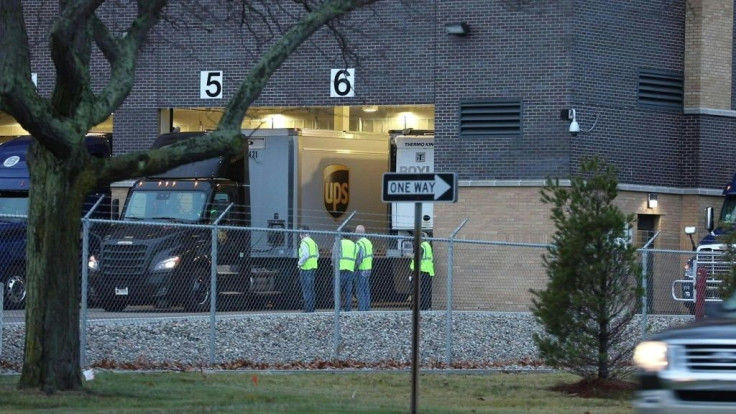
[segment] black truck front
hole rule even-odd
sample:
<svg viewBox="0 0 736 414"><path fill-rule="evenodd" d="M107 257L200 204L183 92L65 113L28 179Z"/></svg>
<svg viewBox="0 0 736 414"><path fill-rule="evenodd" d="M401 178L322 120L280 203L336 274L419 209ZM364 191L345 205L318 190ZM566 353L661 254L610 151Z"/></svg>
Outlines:
<svg viewBox="0 0 736 414"><path fill-rule="evenodd" d="M98 252L90 257L89 265L90 273L90 282L96 293L101 307L108 311L119 311L130 305L152 305L163 308L179 304L190 307L207 300L210 270L209 253L210 245L208 232L204 230L155 225L139 226L122 224L114 227L109 237L104 239Z"/></svg>
<svg viewBox="0 0 736 414"><path fill-rule="evenodd" d="M181 304L194 311L208 306L209 284L211 269L211 233L205 225L212 218L206 207L211 206L212 192L217 186L207 181L185 180L142 180L135 185L126 201L120 222L108 227L105 234L100 236L99 248L92 252L89 261L90 281L104 310L119 311L130 305L153 305L164 308Z"/></svg>

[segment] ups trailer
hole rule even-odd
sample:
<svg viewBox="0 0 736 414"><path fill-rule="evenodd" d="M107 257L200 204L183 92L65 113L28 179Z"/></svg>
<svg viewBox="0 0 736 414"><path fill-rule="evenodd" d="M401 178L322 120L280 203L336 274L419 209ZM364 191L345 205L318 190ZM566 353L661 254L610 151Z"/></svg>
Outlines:
<svg viewBox="0 0 736 414"><path fill-rule="evenodd" d="M226 212L219 223L217 269L218 304L227 307L298 309L303 306L297 266L299 241L298 230L307 227L319 247L318 270L315 283L318 307L332 307L334 271L331 258L335 235L326 233L336 230L350 216L349 229L361 223L369 234L409 234L408 230L392 226L392 214L392 206L382 202L381 176L396 166L396 143L386 134L288 128L242 131L249 141L248 152L229 159L220 157L184 165L156 176L137 180L129 191L117 224L111 226L100 247L90 260L90 280L105 310L117 311L134 304L164 307L183 305L187 310L200 311L209 308L212 239L197 224L209 224ZM403 304L408 294L409 260L401 254L401 243L377 237L374 241L374 268L371 284L374 303ZM158 147L204 133L165 133L153 144ZM193 207L189 216L173 209L185 198ZM141 231L140 222L158 222L156 226ZM244 159L248 156L248 176L246 181ZM423 136L427 143L432 137Z"/></svg>

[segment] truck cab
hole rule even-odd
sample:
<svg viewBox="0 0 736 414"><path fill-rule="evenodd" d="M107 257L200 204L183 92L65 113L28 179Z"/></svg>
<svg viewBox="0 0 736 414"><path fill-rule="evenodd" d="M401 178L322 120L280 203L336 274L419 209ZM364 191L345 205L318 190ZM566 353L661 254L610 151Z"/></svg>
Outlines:
<svg viewBox="0 0 736 414"><path fill-rule="evenodd" d="M720 302L719 289L723 279L729 275L733 264L727 261L728 246L724 241L725 236L731 232L736 224L736 174L731 181L723 190L724 199L718 221L715 222L713 208L709 207L705 209L705 221L707 233L696 245L692 237L696 230L695 227L686 227L685 232L691 240L695 254L685 265L684 276L681 280L674 281L672 285L672 295L674 300L683 302L692 314L694 311L694 304L697 296L696 285L697 274L702 274L706 279L705 302Z"/></svg>
<svg viewBox="0 0 736 414"><path fill-rule="evenodd" d="M4 286L4 309L20 309L25 306L26 294L25 284L26 266L26 236L30 181L30 176L26 159L26 153L33 139L30 135L9 140L0 145L0 253L0 281ZM93 217L110 218L111 201L109 187L96 190L89 194L84 203L83 216L102 198L103 199L93 213ZM111 156L111 136L103 134L90 134L84 140L90 155L106 158Z"/></svg>
<svg viewBox="0 0 736 414"><path fill-rule="evenodd" d="M89 258L90 282L98 297L101 306L108 311L120 311L129 305L154 305L163 309L180 304L190 311L203 311L209 309L212 256L212 235L208 225L216 222L223 227L248 225L246 189L243 184L243 157L218 157L186 164L157 175L137 180L129 193L117 223L106 228L100 247ZM243 293L247 288L250 270L247 264L249 256L249 240L246 232L229 231L225 229L217 232L218 292L234 290ZM173 133L159 136L154 144L154 148L202 135L202 133Z"/></svg>

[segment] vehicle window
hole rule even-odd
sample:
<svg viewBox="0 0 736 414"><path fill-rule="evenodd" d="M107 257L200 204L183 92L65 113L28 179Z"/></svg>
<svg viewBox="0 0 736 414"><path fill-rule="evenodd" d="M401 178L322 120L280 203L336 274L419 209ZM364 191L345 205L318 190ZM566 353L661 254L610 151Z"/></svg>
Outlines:
<svg viewBox="0 0 736 414"><path fill-rule="evenodd" d="M232 198L230 193L226 191L216 193L212 204L210 210L209 214L212 221L216 220L227 208L230 205ZM228 221L230 217L230 213L229 210L225 217L223 217L223 221Z"/></svg>

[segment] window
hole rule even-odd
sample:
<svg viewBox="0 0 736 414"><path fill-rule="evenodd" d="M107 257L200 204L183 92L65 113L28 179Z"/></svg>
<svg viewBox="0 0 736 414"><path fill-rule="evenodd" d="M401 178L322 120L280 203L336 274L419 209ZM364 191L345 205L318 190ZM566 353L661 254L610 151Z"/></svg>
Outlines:
<svg viewBox="0 0 736 414"><path fill-rule="evenodd" d="M515 136L521 134L521 101L517 100L500 100L496 101L472 102L461 102L460 107L460 136L463 138L484 137L507 136Z"/></svg>

